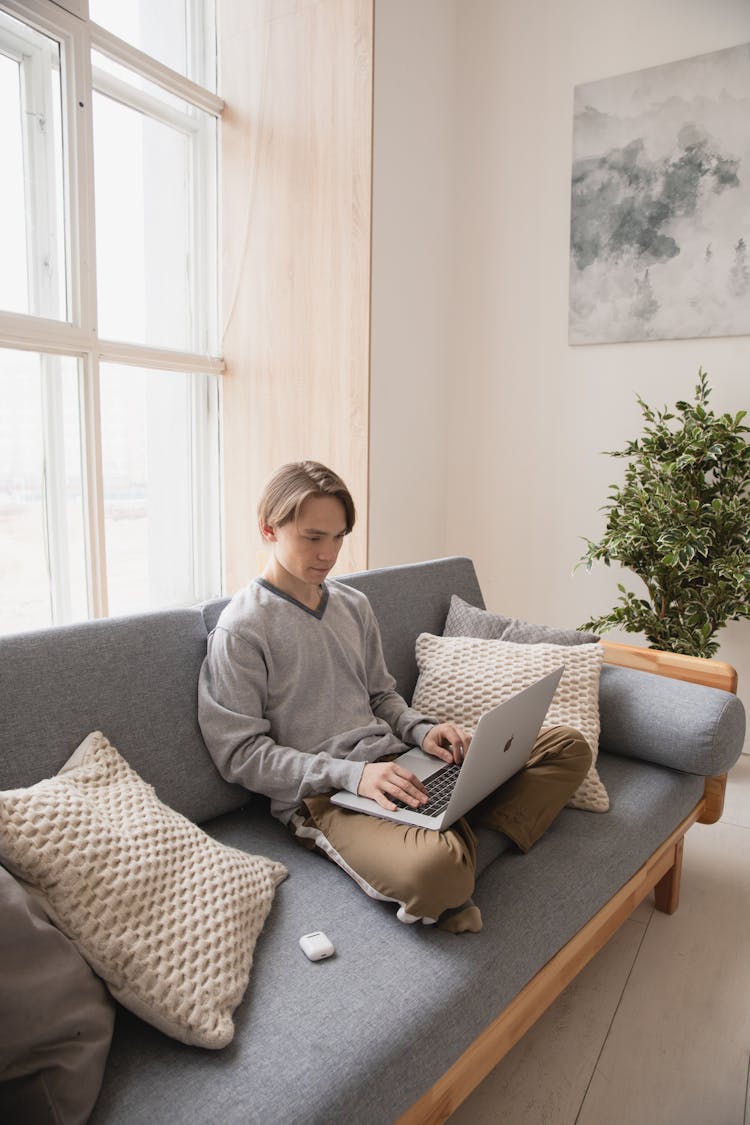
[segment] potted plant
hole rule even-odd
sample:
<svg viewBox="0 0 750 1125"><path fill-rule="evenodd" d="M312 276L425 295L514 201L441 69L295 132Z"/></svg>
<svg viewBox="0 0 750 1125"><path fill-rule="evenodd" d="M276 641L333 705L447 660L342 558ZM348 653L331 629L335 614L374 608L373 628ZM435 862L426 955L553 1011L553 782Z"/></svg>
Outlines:
<svg viewBox="0 0 750 1125"><path fill-rule="evenodd" d="M602 633L613 627L644 634L652 647L702 657L714 656L719 646L714 636L728 621L750 617L750 445L745 437L750 431L742 422L747 412L717 415L707 406L710 392L707 373L699 369L694 403L678 401L673 411L654 411L637 396L645 422L643 436L609 455L630 459L623 484L610 486L606 531L598 544L586 539L587 549L579 564L590 570L594 561L617 562L636 573L645 584L648 598L639 597L619 583L620 597L611 612L588 621L580 627Z"/></svg>

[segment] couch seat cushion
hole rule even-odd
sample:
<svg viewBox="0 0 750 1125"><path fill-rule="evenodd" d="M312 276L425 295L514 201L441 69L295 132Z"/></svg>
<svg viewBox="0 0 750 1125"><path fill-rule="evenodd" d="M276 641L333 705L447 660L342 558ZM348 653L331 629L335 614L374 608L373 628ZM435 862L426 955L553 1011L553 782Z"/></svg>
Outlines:
<svg viewBox="0 0 750 1125"><path fill-rule="evenodd" d="M157 1125L205 1125L206 1119L241 1125L293 1122L320 1125L349 1121L362 1125L389 1125L435 1082L535 973L643 863L663 839L690 812L702 793L702 780L665 769L602 754L598 764L612 800L607 817L587 817L566 809L526 857L511 848L488 866L478 881L475 897L483 912L483 932L459 937L429 927L400 925L392 905L370 900L329 861L294 844L285 829L263 812L264 798L203 827L228 845L278 857L291 871L260 938L251 988L235 1014L236 1036L220 1054L184 1047L123 1012L118 1023L102 1094L90 1125L135 1125L143 1119ZM314 964L298 948L300 935L321 928L337 947L335 957Z"/></svg>

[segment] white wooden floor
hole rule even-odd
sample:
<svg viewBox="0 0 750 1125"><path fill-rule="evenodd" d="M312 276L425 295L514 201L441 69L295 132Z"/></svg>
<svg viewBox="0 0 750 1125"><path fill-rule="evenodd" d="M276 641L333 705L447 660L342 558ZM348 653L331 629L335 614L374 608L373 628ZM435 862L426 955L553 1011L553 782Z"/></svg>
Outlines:
<svg viewBox="0 0 750 1125"><path fill-rule="evenodd" d="M718 1125L750 1125L750 756L744 755L730 774L722 821L712 826L695 825L686 835L680 907L672 917L656 912L648 898L478 1089L450 1118L450 1125Z"/></svg>

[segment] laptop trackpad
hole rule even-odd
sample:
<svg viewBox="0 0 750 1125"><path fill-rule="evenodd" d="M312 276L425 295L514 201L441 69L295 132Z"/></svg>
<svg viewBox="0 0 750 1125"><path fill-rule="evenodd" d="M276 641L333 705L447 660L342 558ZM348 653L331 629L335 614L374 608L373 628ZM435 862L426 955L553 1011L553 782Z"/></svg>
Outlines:
<svg viewBox="0 0 750 1125"><path fill-rule="evenodd" d="M395 760L398 765L414 773L419 780L424 780L447 764L443 759L425 753L421 748L413 747Z"/></svg>

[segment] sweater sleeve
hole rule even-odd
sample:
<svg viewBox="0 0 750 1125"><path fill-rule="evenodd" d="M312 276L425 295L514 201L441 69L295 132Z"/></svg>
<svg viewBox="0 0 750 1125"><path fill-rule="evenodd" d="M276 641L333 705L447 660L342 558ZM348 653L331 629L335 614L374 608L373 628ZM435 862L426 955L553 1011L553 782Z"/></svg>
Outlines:
<svg viewBox="0 0 750 1125"><path fill-rule="evenodd" d="M270 723L264 718L267 690L267 670L262 651L250 642L218 626L209 637L207 654L201 669L198 691L198 716L204 740L218 770L225 779L291 807L297 805L305 796L333 789L346 789L356 793L364 763L334 757L323 752L313 754L275 743L270 735Z"/></svg>
<svg viewBox="0 0 750 1125"><path fill-rule="evenodd" d="M366 667L371 706L374 714L385 721L404 744L421 746L427 733L437 721L411 708L395 689L396 681L388 671L382 649L382 640L376 618L368 602L368 616L366 630Z"/></svg>

